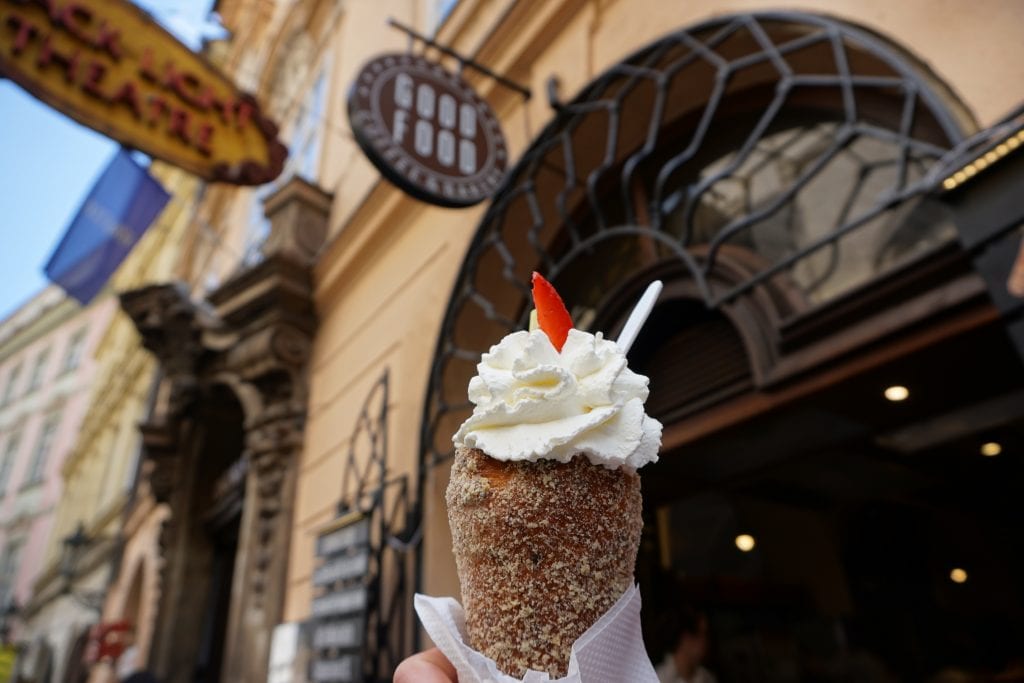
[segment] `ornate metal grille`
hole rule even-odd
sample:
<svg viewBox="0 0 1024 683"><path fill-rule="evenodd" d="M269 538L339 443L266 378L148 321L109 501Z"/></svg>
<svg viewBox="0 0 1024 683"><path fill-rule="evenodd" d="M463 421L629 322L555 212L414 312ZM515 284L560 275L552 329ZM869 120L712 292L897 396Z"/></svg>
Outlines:
<svg viewBox="0 0 1024 683"><path fill-rule="evenodd" d="M414 556L411 548L416 544L407 537L417 525L418 518L410 494L407 476L389 472L387 462L389 375L386 369L367 395L351 437L345 463L339 514L360 513L369 517L370 562L366 577L367 599L363 669L363 680L370 682L389 680L396 666L412 649L412 631L408 607L411 601L409 593Z"/></svg>
<svg viewBox="0 0 1024 683"><path fill-rule="evenodd" d="M955 236L952 227L928 195L941 161L975 125L969 113L925 67L877 35L830 18L793 12L730 15L672 34L640 50L598 77L570 104L557 104L555 117L508 176L471 243L442 325L425 406L421 454L425 468L451 455L450 435L467 413L466 386L481 352L509 331L526 325L529 271L539 269L557 284L579 324L615 322L609 308L643 284L652 270L672 271L690 282L695 297L716 308L766 289L783 293L785 315L796 316Z"/></svg>

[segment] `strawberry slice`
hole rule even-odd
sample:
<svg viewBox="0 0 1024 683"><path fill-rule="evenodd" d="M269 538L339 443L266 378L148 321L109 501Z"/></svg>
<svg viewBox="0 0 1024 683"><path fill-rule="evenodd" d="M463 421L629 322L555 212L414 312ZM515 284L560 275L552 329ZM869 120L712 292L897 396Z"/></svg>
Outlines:
<svg viewBox="0 0 1024 683"><path fill-rule="evenodd" d="M539 326L547 335L555 348L560 352L566 340L569 331L573 326L573 321L562 300L553 286L537 272L532 272L532 290Z"/></svg>

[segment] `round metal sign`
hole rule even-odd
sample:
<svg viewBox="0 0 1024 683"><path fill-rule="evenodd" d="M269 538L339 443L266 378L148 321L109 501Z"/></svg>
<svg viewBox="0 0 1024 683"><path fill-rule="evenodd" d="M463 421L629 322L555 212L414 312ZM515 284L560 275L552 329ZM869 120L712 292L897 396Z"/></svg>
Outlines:
<svg viewBox="0 0 1024 683"><path fill-rule="evenodd" d="M505 175L508 154L500 125L490 107L460 78L424 58L408 54L386 54L371 61L362 68L349 92L348 109L351 126L359 145L382 174L403 191L421 200L447 207L467 207L492 196Z"/></svg>

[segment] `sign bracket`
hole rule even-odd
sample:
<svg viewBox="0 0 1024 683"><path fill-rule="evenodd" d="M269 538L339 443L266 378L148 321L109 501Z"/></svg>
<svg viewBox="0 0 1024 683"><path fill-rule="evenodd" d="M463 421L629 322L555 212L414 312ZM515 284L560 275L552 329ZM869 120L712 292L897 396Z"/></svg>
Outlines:
<svg viewBox="0 0 1024 683"><path fill-rule="evenodd" d="M528 88L498 74L472 59L464 56L448 46L439 43L392 18L387 18L388 25L407 34L411 40L417 40L457 60L462 67L469 67L481 73L507 88L519 93L526 101L532 97L532 91Z"/></svg>

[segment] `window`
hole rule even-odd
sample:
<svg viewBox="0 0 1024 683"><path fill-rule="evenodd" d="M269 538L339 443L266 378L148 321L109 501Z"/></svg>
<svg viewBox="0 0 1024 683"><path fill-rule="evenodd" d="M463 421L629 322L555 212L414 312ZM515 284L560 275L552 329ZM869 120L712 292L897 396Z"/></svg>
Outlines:
<svg viewBox="0 0 1024 683"><path fill-rule="evenodd" d="M253 192L251 196L246 232L246 244L243 256L243 266L252 265L261 260L259 249L269 235L270 229L270 223L264 213L264 201L277 187L276 182L261 187Z"/></svg>
<svg viewBox="0 0 1024 683"><path fill-rule="evenodd" d="M7 484L20 443L21 434L19 430L10 435L2 455L0 455L0 497L1 499Z"/></svg>
<svg viewBox="0 0 1024 683"><path fill-rule="evenodd" d="M69 342L61 368L61 372L68 372L77 368L81 361L86 335L86 329L82 328L73 335Z"/></svg>
<svg viewBox="0 0 1024 683"><path fill-rule="evenodd" d="M6 405L10 403L14 396L22 366L19 362L10 372L3 394L2 399L0 399L0 405Z"/></svg>
<svg viewBox="0 0 1024 683"><path fill-rule="evenodd" d="M260 259L258 250L269 234L270 224L264 213L264 200L295 175L312 182L318 181L320 155L327 97L328 78L326 68L318 74L313 85L299 109L289 146L291 151L287 164L277 182L264 185L251 193L245 250L243 256L243 265L252 265Z"/></svg>
<svg viewBox="0 0 1024 683"><path fill-rule="evenodd" d="M0 606L6 606L13 597L14 582L20 563L22 550L25 540L20 538L9 541L0 556Z"/></svg>
<svg viewBox="0 0 1024 683"><path fill-rule="evenodd" d="M291 142L291 147L295 158L293 173L311 181L317 180L325 112L327 81L326 70L322 70L318 75L299 112L299 116Z"/></svg>
<svg viewBox="0 0 1024 683"><path fill-rule="evenodd" d="M54 413L49 416L43 424L29 468L24 481L25 486L31 485L42 480L45 467L60 422L60 414Z"/></svg>
<svg viewBox="0 0 1024 683"><path fill-rule="evenodd" d="M50 350L45 348L37 357L31 373L26 393L30 393L37 389L42 383L49 356Z"/></svg>
<svg viewBox="0 0 1024 683"><path fill-rule="evenodd" d="M434 8L436 15L435 26L439 27L445 20L454 8L458 0L434 0Z"/></svg>

